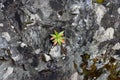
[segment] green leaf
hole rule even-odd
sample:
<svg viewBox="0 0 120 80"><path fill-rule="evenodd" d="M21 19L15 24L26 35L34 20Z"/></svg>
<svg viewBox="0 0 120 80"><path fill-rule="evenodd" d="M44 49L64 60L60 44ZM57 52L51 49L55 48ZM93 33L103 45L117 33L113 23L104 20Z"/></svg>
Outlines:
<svg viewBox="0 0 120 80"><path fill-rule="evenodd" d="M61 45L61 41L58 41L58 44Z"/></svg>
<svg viewBox="0 0 120 80"><path fill-rule="evenodd" d="M54 31L56 36L58 35L58 32L56 30Z"/></svg>
<svg viewBox="0 0 120 80"><path fill-rule="evenodd" d="M58 34L61 36L63 35L64 31L62 31Z"/></svg>
<svg viewBox="0 0 120 80"><path fill-rule="evenodd" d="M56 35L54 34L49 34L53 37L56 37Z"/></svg>

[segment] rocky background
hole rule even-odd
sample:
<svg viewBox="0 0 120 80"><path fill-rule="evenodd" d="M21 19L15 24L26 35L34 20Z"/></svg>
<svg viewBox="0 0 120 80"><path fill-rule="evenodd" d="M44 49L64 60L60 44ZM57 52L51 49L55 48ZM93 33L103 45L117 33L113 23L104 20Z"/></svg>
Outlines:
<svg viewBox="0 0 120 80"><path fill-rule="evenodd" d="M104 2L100 3L95 0L0 0L0 80L120 80L120 0L105 0ZM50 41L50 36L55 30L59 32L64 30L65 40L65 44L53 46L51 39Z"/></svg>

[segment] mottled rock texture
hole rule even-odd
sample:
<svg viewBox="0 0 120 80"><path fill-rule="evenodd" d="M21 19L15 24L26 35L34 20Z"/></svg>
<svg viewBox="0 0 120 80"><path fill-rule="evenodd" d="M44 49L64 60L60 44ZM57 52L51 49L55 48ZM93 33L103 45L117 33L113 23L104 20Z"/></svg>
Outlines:
<svg viewBox="0 0 120 80"><path fill-rule="evenodd" d="M120 61L119 63L120 57L120 0L105 0L102 4L96 3L96 0L0 0L0 71L0 80L120 80ZM58 32L64 31L65 40L65 44L59 46L55 46L54 47L49 35L54 33L54 29Z"/></svg>

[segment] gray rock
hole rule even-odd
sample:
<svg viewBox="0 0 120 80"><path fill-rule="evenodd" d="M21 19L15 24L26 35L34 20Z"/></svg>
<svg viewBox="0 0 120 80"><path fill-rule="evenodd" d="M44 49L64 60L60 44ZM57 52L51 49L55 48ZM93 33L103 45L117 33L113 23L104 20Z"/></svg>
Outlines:
<svg viewBox="0 0 120 80"><path fill-rule="evenodd" d="M0 80L58 80L82 80L86 79L106 80L108 79L110 74L111 74L109 70L105 69L105 65L112 65L117 63L117 67L115 71L119 71L120 63L119 65L120 55L120 27L120 4L119 0L107 0L103 3L99 4L91 0L1 0L0 3L0 71ZM60 46L54 46L53 48L53 44L50 38L50 34L53 34L54 30L59 31L57 32L64 31L64 35L65 39L65 44ZM96 72L102 73L98 76L90 75L91 74L98 73ZM84 73L85 69L89 74ZM96 69L94 72L94 68Z"/></svg>

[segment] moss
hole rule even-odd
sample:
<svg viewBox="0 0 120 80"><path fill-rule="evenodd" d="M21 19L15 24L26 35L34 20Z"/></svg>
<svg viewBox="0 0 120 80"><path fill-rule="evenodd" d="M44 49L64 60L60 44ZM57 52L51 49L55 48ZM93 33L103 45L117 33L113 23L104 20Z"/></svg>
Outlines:
<svg viewBox="0 0 120 80"><path fill-rule="evenodd" d="M32 24L34 22L30 21L26 21L28 22L24 22L24 25Z"/></svg>
<svg viewBox="0 0 120 80"><path fill-rule="evenodd" d="M81 55L82 59L83 62L87 61L90 57L90 54L89 56L86 52L84 55Z"/></svg>
<svg viewBox="0 0 120 80"><path fill-rule="evenodd" d="M108 76L108 80L120 80L120 70L116 70L120 67L119 66L118 64L120 63L116 63L115 65L116 59L112 57L108 58L110 57L103 58L105 57L100 57L105 59L103 60L105 61L109 59L109 63L106 64L102 67L98 69L97 68L96 63L100 60L96 58L90 59L90 55L86 54L82 54L84 55L81 55L83 63L79 66L82 68L83 72L82 73L84 76L84 80L93 80L94 78L98 79L96 78L100 77L100 75L104 73L105 69L109 72L110 72L110 75ZM93 63L88 70L88 61L91 60L93 61Z"/></svg>
<svg viewBox="0 0 120 80"><path fill-rule="evenodd" d="M103 73L102 69L98 69L97 71L97 68L95 64L93 64L92 66L91 64L91 69L83 68L83 73L85 76L84 80L86 80L90 79L91 80L96 77L97 78Z"/></svg>
<svg viewBox="0 0 120 80"><path fill-rule="evenodd" d="M113 63L117 60L115 58L111 57L110 59L110 63Z"/></svg>
<svg viewBox="0 0 120 80"><path fill-rule="evenodd" d="M118 71L116 70L118 66L117 65L117 64L114 65L113 63L109 63L104 66L110 73L109 77L108 75L108 80L120 80L119 73L120 75L120 71Z"/></svg>
<svg viewBox="0 0 120 80"><path fill-rule="evenodd" d="M88 60L90 59L90 55L86 54L82 55L81 55L83 63L80 65L83 70L83 73L81 74L84 74L84 80L86 80L90 79L91 80L96 77L97 78L103 73L103 69L101 68L102 69L97 69L96 63L97 61L96 57L94 60L93 58L93 62L94 62L90 67L90 69L87 68L88 64Z"/></svg>
<svg viewBox="0 0 120 80"><path fill-rule="evenodd" d="M111 74L108 76L108 80L120 80L120 76L119 78L116 74Z"/></svg>

